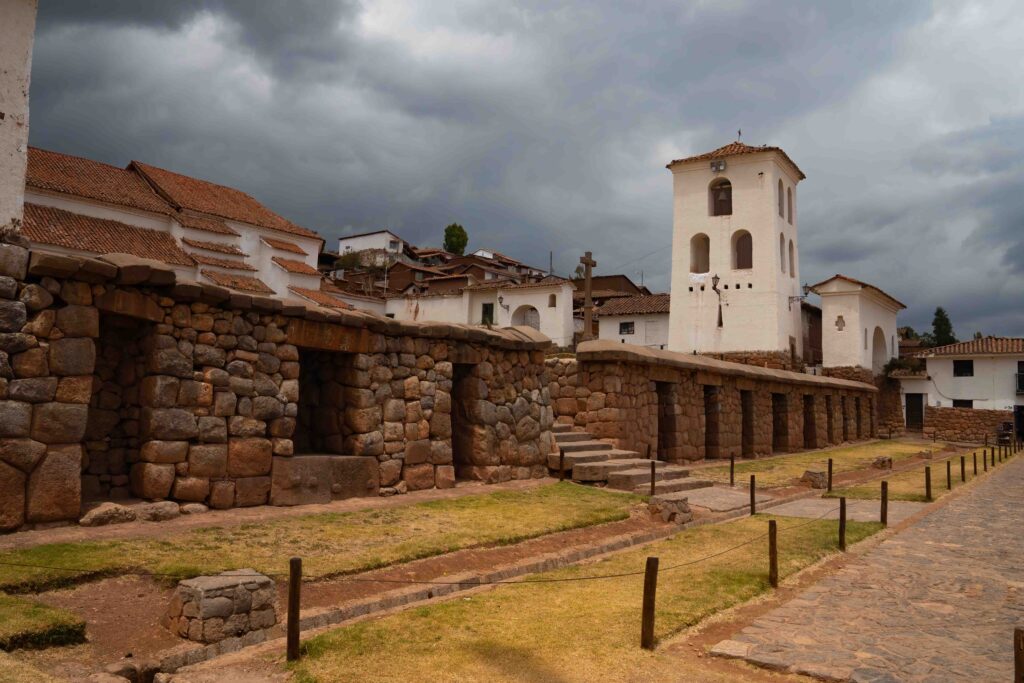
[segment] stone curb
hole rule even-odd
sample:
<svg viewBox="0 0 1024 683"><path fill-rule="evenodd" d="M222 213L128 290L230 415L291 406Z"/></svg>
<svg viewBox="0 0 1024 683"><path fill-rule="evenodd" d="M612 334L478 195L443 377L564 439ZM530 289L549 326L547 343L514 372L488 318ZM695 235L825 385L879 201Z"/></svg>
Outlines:
<svg viewBox="0 0 1024 683"><path fill-rule="evenodd" d="M564 552L546 554L528 561L502 567L480 574L457 575L447 579L449 583L438 585L428 585L394 591L375 598L358 601L344 607L312 610L300 619L300 631L316 629L383 612L404 606L483 587L530 574L550 571L572 565L586 559L663 539L674 535L688 527L682 525L641 533L617 536L597 545ZM200 647L179 646L158 661L159 672L172 673L183 667L205 662L218 657L285 636L285 625L279 624L267 629L252 631L239 637L225 639L217 643Z"/></svg>

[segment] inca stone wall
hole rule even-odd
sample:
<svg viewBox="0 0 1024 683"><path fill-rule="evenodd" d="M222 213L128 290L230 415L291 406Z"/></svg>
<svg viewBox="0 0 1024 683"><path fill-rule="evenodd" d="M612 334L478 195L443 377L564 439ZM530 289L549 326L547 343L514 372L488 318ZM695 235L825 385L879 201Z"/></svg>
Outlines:
<svg viewBox="0 0 1024 683"><path fill-rule="evenodd" d="M737 352L707 353L702 355L720 360L770 369L790 370L800 372L805 368L801 359L797 358L795 363L790 354L782 351L743 351Z"/></svg>
<svg viewBox="0 0 1024 683"><path fill-rule="evenodd" d="M869 384L735 364L701 357L597 341L581 344L574 359L551 358L547 362L556 421L581 427L599 437L613 440L617 447L645 454L653 451L659 459L675 462L699 460L711 456L759 456L843 442L841 411L845 405L849 422L847 441L870 437L874 430L873 406L876 389ZM805 396L811 396L810 411L814 423L805 435ZM828 404L832 414L832 434L829 433ZM857 423L861 424L861 436L857 437ZM705 399L711 401L711 408L706 409ZM717 418L707 419L717 410Z"/></svg>
<svg viewBox="0 0 1024 683"><path fill-rule="evenodd" d="M956 441L983 443L995 443L997 431L1004 422L1013 423L1014 417L1013 411L926 406L924 413L924 431L929 434L933 434L940 439Z"/></svg>
<svg viewBox="0 0 1024 683"><path fill-rule="evenodd" d="M338 496L375 494L454 485L455 474L491 481L544 475L542 464L551 447L552 412L543 355L550 342L531 329L498 330L394 321L369 314L335 311L235 293L219 286L179 281L166 265L116 254L93 259L48 254L0 244L0 529L78 519L82 500L125 497L203 503L214 508L319 502ZM463 392L453 386L456 375L464 380ZM460 436L453 449L453 425Z"/></svg>

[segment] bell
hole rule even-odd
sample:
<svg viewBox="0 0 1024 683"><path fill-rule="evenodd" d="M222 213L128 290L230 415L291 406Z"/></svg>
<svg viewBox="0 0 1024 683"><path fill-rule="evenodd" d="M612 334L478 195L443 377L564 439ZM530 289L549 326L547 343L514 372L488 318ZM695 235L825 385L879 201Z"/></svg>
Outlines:
<svg viewBox="0 0 1024 683"><path fill-rule="evenodd" d="M728 198L726 191L724 190L725 189L721 190L718 196L718 200L721 201L726 201Z"/></svg>

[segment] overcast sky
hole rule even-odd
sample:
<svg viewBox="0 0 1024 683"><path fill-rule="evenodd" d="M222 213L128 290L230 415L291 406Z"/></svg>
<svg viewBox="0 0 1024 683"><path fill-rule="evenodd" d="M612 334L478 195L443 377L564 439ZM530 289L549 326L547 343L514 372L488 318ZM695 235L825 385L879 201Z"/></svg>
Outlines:
<svg viewBox="0 0 1024 683"><path fill-rule="evenodd" d="M131 158L242 189L293 221L320 232L334 249L338 235L388 227L417 245L440 245L444 225L456 220L468 228L471 248L487 246L545 268L553 250L556 272L570 274L583 250L593 250L599 273L623 272L661 291L669 287L671 227L671 159L725 145L742 127L744 143L781 145L809 177L800 186L801 279L813 283L838 271L877 285L908 305L899 322L926 329L937 304L950 310L957 334L1024 334L1024 13L1019 2L802 2L723 0L667 3L462 1L246 0L40 0L31 94L31 144L124 166Z"/></svg>

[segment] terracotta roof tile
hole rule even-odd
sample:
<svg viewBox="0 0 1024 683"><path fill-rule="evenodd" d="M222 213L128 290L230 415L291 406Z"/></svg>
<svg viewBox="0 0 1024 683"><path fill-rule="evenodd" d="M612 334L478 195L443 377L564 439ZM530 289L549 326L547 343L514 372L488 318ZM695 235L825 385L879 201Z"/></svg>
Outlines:
<svg viewBox="0 0 1024 683"><path fill-rule="evenodd" d="M239 236L239 233L228 226L223 220L215 218L199 216L182 212L177 212L174 216L175 220L185 227L213 233L234 236Z"/></svg>
<svg viewBox="0 0 1024 683"><path fill-rule="evenodd" d="M151 188L144 178L131 171L83 158L37 148L29 147L26 184L31 187L80 196L108 203L169 215L173 213L172 207Z"/></svg>
<svg viewBox="0 0 1024 683"><path fill-rule="evenodd" d="M187 245L195 248L227 254L248 257L237 245L202 241L189 238L182 238L182 242Z"/></svg>
<svg viewBox="0 0 1024 683"><path fill-rule="evenodd" d="M320 275L320 272L315 268L303 262L279 257L272 257L272 261L286 270L291 273L310 275Z"/></svg>
<svg viewBox="0 0 1024 683"><path fill-rule="evenodd" d="M983 338L942 346L930 348L914 355L918 357L978 355L1000 355L1005 354L1024 355L1024 338L1010 338L989 336Z"/></svg>
<svg viewBox="0 0 1024 683"><path fill-rule="evenodd" d="M510 282L495 282L491 281L472 285L468 285L465 289L477 290L490 289L522 289L557 286L567 284L571 284L571 280L554 276L547 276L538 281L518 283Z"/></svg>
<svg viewBox="0 0 1024 683"><path fill-rule="evenodd" d="M317 233L294 224L264 206L251 196L239 190L166 170L137 161L132 161L130 167L139 170L172 202L181 207L208 214L315 239L322 239Z"/></svg>
<svg viewBox="0 0 1024 683"><path fill-rule="evenodd" d="M202 265L215 266L228 269L255 272L257 269L244 261L231 259L224 259L205 255L198 253L190 252L189 255L198 263Z"/></svg>
<svg viewBox="0 0 1024 683"><path fill-rule="evenodd" d="M297 245L293 243L268 237L261 237L261 240L273 248L298 254L304 255L308 255L306 251L305 251Z"/></svg>
<svg viewBox="0 0 1024 683"><path fill-rule="evenodd" d="M59 209L26 203L24 207L24 235L33 242L100 254L113 253L125 253L178 265L193 266L194 262L179 246L170 233L136 227L116 221L91 217Z"/></svg>
<svg viewBox="0 0 1024 683"><path fill-rule="evenodd" d="M259 279L243 275L231 274L208 270L202 270L201 274L216 284L233 289L262 294L274 294L273 290Z"/></svg>
<svg viewBox="0 0 1024 683"><path fill-rule="evenodd" d="M340 309L351 309L355 307L334 297L324 291L298 287L290 285L289 290L298 295L321 306L326 307Z"/></svg>
<svg viewBox="0 0 1024 683"><path fill-rule="evenodd" d="M735 141L710 152L671 161L667 166L668 169L677 164L742 155L774 151L779 153L784 159L797 173L800 179L806 179L805 175L786 153L780 147L772 146L751 146L741 142Z"/></svg>
<svg viewBox="0 0 1024 683"><path fill-rule="evenodd" d="M670 293L658 294L617 298L610 300L601 306L598 310L599 315L605 316L620 315L669 314L670 300Z"/></svg>

